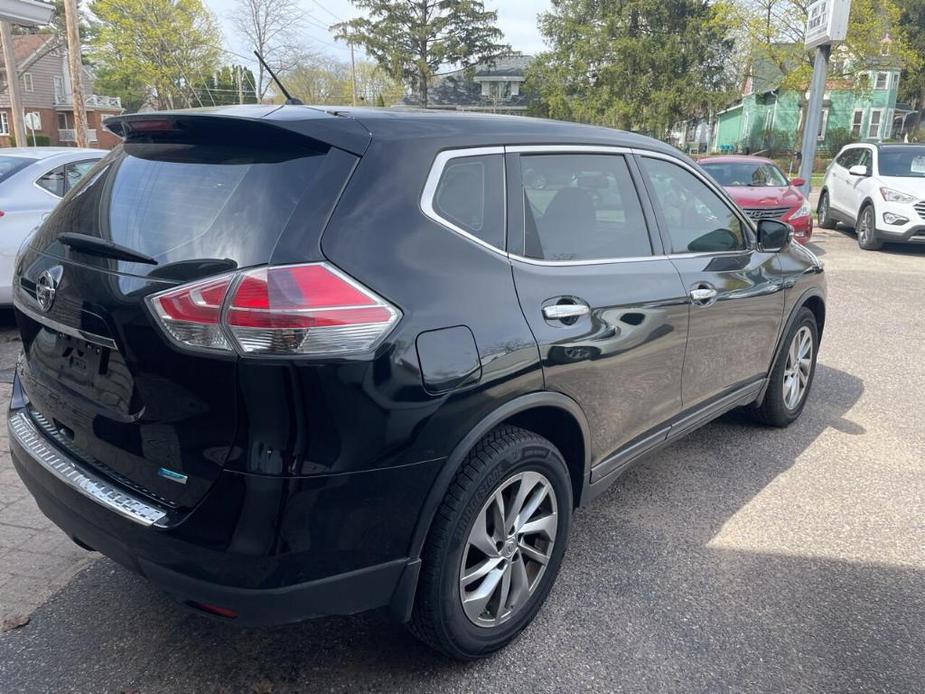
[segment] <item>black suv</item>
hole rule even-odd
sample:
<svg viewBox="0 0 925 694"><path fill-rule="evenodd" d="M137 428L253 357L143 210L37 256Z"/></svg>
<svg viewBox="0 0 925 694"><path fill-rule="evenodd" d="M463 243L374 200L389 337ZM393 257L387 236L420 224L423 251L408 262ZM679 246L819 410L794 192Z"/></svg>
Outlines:
<svg viewBox="0 0 925 694"><path fill-rule="evenodd" d="M243 624L271 624L386 607L425 641L457 659L483 656L505 645L536 616L563 562L573 510L609 486L633 461L733 408L745 405L763 422L783 427L798 417L807 400L825 317L823 268L811 253L789 242L789 226L771 220L753 224L694 162L658 141L613 130L523 118L361 109L253 106L117 117L106 124L125 140L74 188L18 255L14 285L15 311L23 341L9 416L10 443L17 470L45 513L75 540L137 571L194 610Z"/></svg>

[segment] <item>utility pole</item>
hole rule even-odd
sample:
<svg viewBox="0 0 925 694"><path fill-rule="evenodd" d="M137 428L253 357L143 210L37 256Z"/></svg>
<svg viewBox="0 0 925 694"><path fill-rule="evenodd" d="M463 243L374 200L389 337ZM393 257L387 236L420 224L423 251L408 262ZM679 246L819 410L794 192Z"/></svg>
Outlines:
<svg viewBox="0 0 925 694"><path fill-rule="evenodd" d="M352 105L357 106L357 91L356 70L353 45L351 42L350 47L351 68L352 84Z"/></svg>
<svg viewBox="0 0 925 694"><path fill-rule="evenodd" d="M243 66L235 66L235 71L237 86L239 105L244 103L243 97L242 78Z"/></svg>
<svg viewBox="0 0 925 694"><path fill-rule="evenodd" d="M76 141L78 147L88 147L87 120L83 88L82 57L78 26L79 22L77 0L63 0L66 26L66 40L72 95Z"/></svg>
<svg viewBox="0 0 925 694"><path fill-rule="evenodd" d="M0 40L2 44L3 57L6 68L7 86L11 105L12 123L12 129L16 146L28 146L27 142L18 69L13 48L11 27L10 21L0 21Z"/></svg>

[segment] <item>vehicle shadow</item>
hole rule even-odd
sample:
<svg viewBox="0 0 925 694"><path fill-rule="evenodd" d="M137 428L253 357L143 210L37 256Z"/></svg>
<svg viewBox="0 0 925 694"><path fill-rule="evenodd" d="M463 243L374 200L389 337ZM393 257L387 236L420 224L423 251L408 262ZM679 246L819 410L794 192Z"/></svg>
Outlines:
<svg viewBox="0 0 925 694"><path fill-rule="evenodd" d="M866 434L849 413L865 389L860 378L819 364L813 393L802 418L787 430L756 427L739 413L730 414L637 465L614 487L576 515L568 556L549 601L532 626L511 647L486 660L470 664L453 663L431 652L380 613L324 619L273 629L242 629L185 612L144 581L106 560L98 561L35 614L30 625L0 640L0 691L96 691L183 692L394 691L720 691L916 690L925 680L925 572L899 566L847 562L817 555L811 545L797 541L784 553L750 549L750 542L722 543L736 517L794 465L821 436ZM814 489L787 506L795 514L814 502ZM764 529L749 527L759 547Z"/></svg>

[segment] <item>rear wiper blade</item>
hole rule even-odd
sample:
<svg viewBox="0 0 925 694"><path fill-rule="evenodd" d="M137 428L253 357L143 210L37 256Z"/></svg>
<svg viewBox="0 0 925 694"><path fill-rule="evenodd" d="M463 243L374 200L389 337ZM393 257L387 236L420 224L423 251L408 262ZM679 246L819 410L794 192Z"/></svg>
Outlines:
<svg viewBox="0 0 925 694"><path fill-rule="evenodd" d="M70 232L64 232L59 235L57 239L60 243L81 252L102 257L154 265L159 263L152 257L120 245L108 240L80 233Z"/></svg>

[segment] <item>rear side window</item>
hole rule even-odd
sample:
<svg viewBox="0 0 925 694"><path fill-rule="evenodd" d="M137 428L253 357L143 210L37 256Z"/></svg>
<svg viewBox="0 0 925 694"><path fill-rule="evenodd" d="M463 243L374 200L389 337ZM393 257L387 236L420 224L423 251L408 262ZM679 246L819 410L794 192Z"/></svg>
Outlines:
<svg viewBox="0 0 925 694"><path fill-rule="evenodd" d="M433 198L433 210L446 221L496 248L504 249L504 188L503 165L501 155L483 155L450 159L444 168Z"/></svg>
<svg viewBox="0 0 925 694"><path fill-rule="evenodd" d="M241 267L268 262L280 236L290 223L306 229L320 226L340 187L330 183L337 175L341 184L348 172L325 166L330 150L294 146L283 149L217 144L126 143L107 158L98 169L75 185L73 193L52 215L32 244L51 253L64 253L54 245L54 238L65 230L101 237L154 258L158 266L121 261L120 270L137 274L164 273L164 266L191 260L218 260ZM312 248L307 230L300 240L304 249ZM86 172L75 170L72 175L76 179ZM310 205L298 207L308 197Z"/></svg>
<svg viewBox="0 0 925 694"><path fill-rule="evenodd" d="M670 237L673 253L709 253L741 250L746 248L745 232L739 219L725 202L699 178L682 166L660 159L645 157L641 160L651 186L653 196Z"/></svg>
<svg viewBox="0 0 925 694"><path fill-rule="evenodd" d="M521 174L523 183L525 223L524 236L526 257L559 261L614 259L652 255L652 249L639 198L624 157L620 155L596 154L521 155Z"/></svg>
<svg viewBox="0 0 925 694"><path fill-rule="evenodd" d="M42 176L36 180L36 184L58 197L62 197L65 192L65 176L64 167L57 167Z"/></svg>

